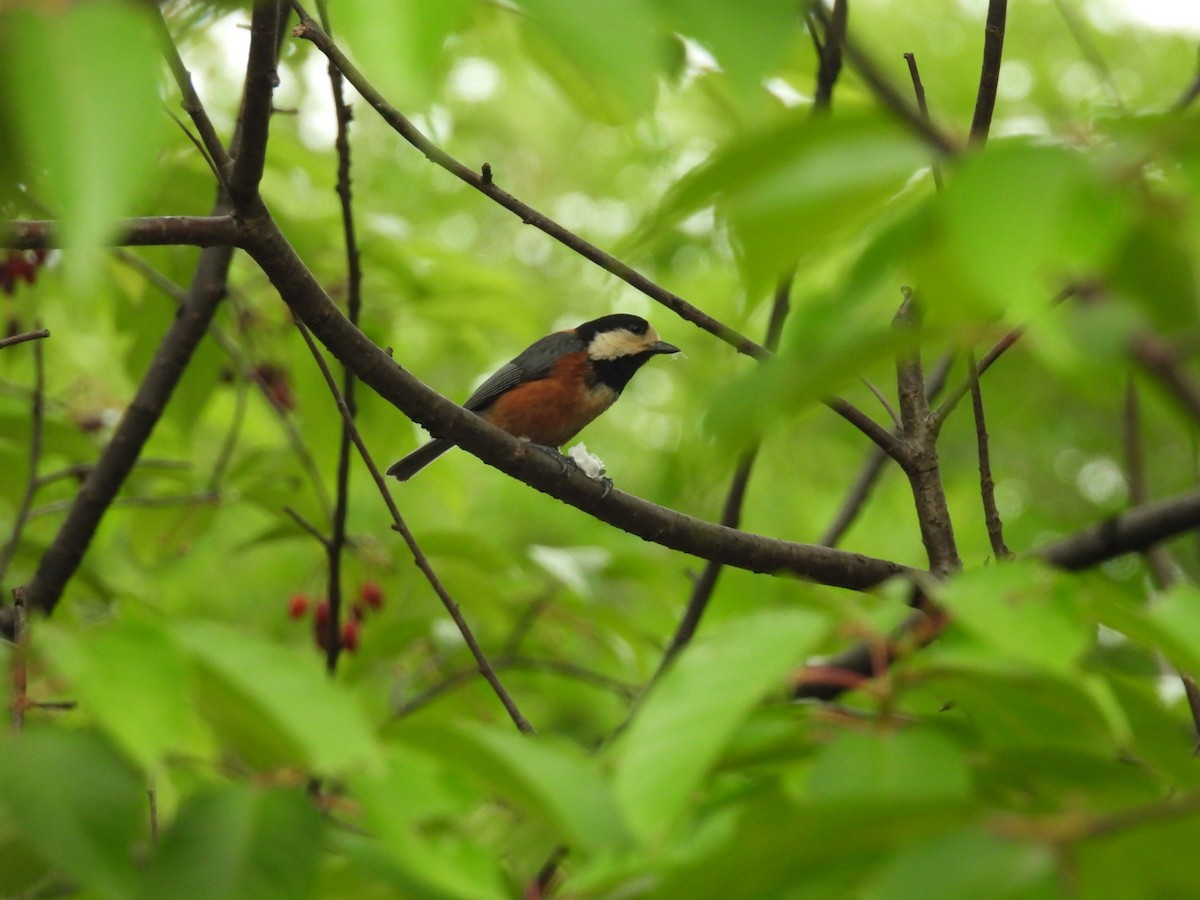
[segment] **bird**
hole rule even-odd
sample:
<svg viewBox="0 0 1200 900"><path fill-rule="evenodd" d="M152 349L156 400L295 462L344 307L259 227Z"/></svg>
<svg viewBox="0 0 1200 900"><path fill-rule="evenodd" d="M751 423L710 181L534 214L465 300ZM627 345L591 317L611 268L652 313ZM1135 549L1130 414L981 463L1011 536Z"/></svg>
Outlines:
<svg viewBox="0 0 1200 900"><path fill-rule="evenodd" d="M681 349L662 340L647 320L632 314L610 314L584 323L573 329L556 332L539 339L484 381L462 406L516 437L555 452L612 405L637 371L653 356L678 353ZM435 438L392 465L386 473L404 482L455 445L451 439Z"/></svg>

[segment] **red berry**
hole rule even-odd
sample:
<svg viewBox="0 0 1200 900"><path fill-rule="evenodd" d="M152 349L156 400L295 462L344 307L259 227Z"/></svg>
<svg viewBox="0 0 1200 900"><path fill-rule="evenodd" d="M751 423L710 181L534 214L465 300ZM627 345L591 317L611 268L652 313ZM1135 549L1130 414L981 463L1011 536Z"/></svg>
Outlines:
<svg viewBox="0 0 1200 900"><path fill-rule="evenodd" d="M328 650L329 645L331 609L327 600L322 600L316 605L314 613L314 638L317 646L324 650Z"/></svg>
<svg viewBox="0 0 1200 900"><path fill-rule="evenodd" d="M359 622L352 617L343 624L341 636L341 642L344 649L348 652L354 652L358 649L359 641Z"/></svg>
<svg viewBox="0 0 1200 900"><path fill-rule="evenodd" d="M288 609L288 614L291 619L300 619L307 613L310 602L308 596L302 593L298 593L289 598Z"/></svg>
<svg viewBox="0 0 1200 900"><path fill-rule="evenodd" d="M384 599L382 590L378 583L371 581L363 583L360 589L360 595L362 599L367 605L373 609L378 610L382 608Z"/></svg>

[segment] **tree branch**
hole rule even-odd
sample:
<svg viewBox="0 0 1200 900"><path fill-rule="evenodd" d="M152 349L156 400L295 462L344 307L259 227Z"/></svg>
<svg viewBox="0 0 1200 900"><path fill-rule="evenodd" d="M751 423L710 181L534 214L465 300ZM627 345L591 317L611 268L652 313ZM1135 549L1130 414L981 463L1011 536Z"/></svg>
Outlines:
<svg viewBox="0 0 1200 900"><path fill-rule="evenodd" d="M1165 540L1200 527L1200 488L1165 500L1130 509L1108 520L1044 545L1023 555L1027 558L1040 559L1054 567L1070 571L1087 569L1129 553L1142 552ZM861 643L800 672L792 692L793 699L831 700L877 674L878 651L873 645ZM930 641L940 632L944 618L917 612L910 615L889 637L885 654L889 663L905 653Z"/></svg>
<svg viewBox="0 0 1200 900"><path fill-rule="evenodd" d="M116 246L181 245L203 247L222 246L236 246L240 239L240 230L237 220L227 215L208 216L165 216L125 219L116 224L110 244ZM21 250L48 249L62 247L60 225L54 221L38 220L11 220L0 222L0 247Z"/></svg>
<svg viewBox="0 0 1200 900"><path fill-rule="evenodd" d="M1006 560L1012 556L1004 541L1002 522L995 499L994 481L991 473L989 443L983 402L974 352L968 354L967 363L970 375L973 410L976 429L976 439L982 504L985 516L985 522L993 554L997 560Z"/></svg>
<svg viewBox="0 0 1200 900"><path fill-rule="evenodd" d="M338 360L351 367L365 384L437 437L448 437L490 465L601 520L643 538L692 555L759 572L788 571L817 582L859 590L875 586L890 577L909 571L905 566L890 561L754 535L699 520L605 487L578 471L563 473L557 461L511 436L426 387L370 341L339 312L263 208L247 222L246 249L272 281L284 300Z"/></svg>
<svg viewBox="0 0 1200 900"><path fill-rule="evenodd" d="M843 40L843 48L846 58L881 103L912 131L942 156L953 157L960 151L957 144L914 110L901 94L881 73L874 61L846 35ZM821 1L813 5L813 16L826 28L826 34L830 34L830 16Z"/></svg>
<svg viewBox="0 0 1200 900"><path fill-rule="evenodd" d="M280 36L280 19L287 0L255 0L250 29L251 37L246 70L242 103L238 118L239 144L228 182L228 192L235 207L241 207L257 194L264 167L272 108L273 91L278 82L276 62Z"/></svg>
<svg viewBox="0 0 1200 900"><path fill-rule="evenodd" d="M535 227L700 328L728 343L739 352L760 359L767 355L764 348L651 280L631 267L500 188L494 183L489 166L484 173L477 173L433 143L398 110L389 104L298 3L292 3L302 20L292 33L314 44L346 78L373 109L401 136L431 161L515 214L525 223Z"/></svg>
<svg viewBox="0 0 1200 900"><path fill-rule="evenodd" d="M938 436L937 423L930 409L919 349L899 354L897 361L898 396L904 441L907 451L899 461L910 483L922 538L927 554L931 571L935 576L943 577L961 568L953 528L941 476L936 444ZM897 328L916 328L918 321L918 309L911 292L906 291L906 298L896 318Z"/></svg>
<svg viewBox="0 0 1200 900"><path fill-rule="evenodd" d="M488 682L518 729L523 733L533 733L533 729L499 679L465 619L458 604L449 593L424 554L396 505L383 475L371 456L355 425L353 415L338 387L331 371L308 330L297 320L297 326L335 400L345 426L364 463L368 469L393 519L393 529L401 535L412 555L415 563L447 610L476 661L478 671ZM329 646L340 647L340 634L330 633ZM336 666L336 653L331 652L327 666L331 672ZM331 541L326 545L332 557L333 548Z"/></svg>
<svg viewBox="0 0 1200 900"><path fill-rule="evenodd" d="M833 10L829 18L828 27L823 44L818 41L819 53L819 63L813 105L814 114L828 112L831 105L833 90L842 67L842 49L847 29L848 11L848 0L834 0Z"/></svg>
<svg viewBox="0 0 1200 900"><path fill-rule="evenodd" d="M41 328L33 331L17 334L7 338L0 339L0 349L21 344L27 342L40 340L48 338L51 335L48 329Z"/></svg>
<svg viewBox="0 0 1200 900"><path fill-rule="evenodd" d="M112 503L136 461L206 331L225 292L225 282L233 251L232 247L216 247L203 250L186 299L163 338L136 393L110 440L80 489L59 531L40 561L33 579L26 588L29 605L50 614L60 599L63 589L78 567L106 510Z"/></svg>
<svg viewBox="0 0 1200 900"><path fill-rule="evenodd" d="M992 121L1002 60L1006 23L1007 0L989 0L985 31L985 37L980 78L969 139L972 146L983 146L986 142Z"/></svg>

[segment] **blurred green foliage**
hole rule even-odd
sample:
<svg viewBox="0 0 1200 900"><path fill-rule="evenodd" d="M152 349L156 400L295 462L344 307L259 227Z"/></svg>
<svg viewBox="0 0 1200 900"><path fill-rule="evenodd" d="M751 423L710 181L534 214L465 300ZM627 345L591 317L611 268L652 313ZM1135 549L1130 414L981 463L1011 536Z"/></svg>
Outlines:
<svg viewBox="0 0 1200 900"><path fill-rule="evenodd" d="M249 260L237 259L215 339L202 347L53 620L32 627L29 696L78 704L68 711L28 710L25 733L0 739L0 894L132 897L518 897L565 847L556 884L570 897L1169 897L1195 891L1200 789L1187 703L1161 663L1200 672L1198 597L1189 584L1152 598L1145 563L1132 557L1069 576L1029 563L989 565L969 409L950 417L938 449L965 572L943 587L953 624L937 643L832 709L782 703L785 675L805 659L887 631L903 616L902 590L865 595L738 571L724 571L697 640L627 720L633 692L653 675L702 563L638 541L454 452L393 495L538 736L518 736L403 546L361 465L352 469L345 588L353 600L368 582L383 586L383 611L366 611L359 649L326 680L309 618L288 619L289 597L324 595L326 555L282 508L326 528L340 418L282 303ZM1196 483L1195 425L1128 366L1128 336L1147 327L1194 347L1197 336L1197 118L1167 113L1194 75L1192 41L1127 25L1104 3L1012 2L995 125L987 149L943 166L945 190L935 190L926 149L846 70L827 120L809 118L817 54L795 3L678 0L332 3L332 30L367 76L440 145L508 190L745 334L761 339L778 275L796 264L781 354L763 367L686 324L426 162L351 94L354 196L365 274L362 329L426 382L456 399L538 336L615 310L646 315L685 354L648 367L584 438L623 490L715 520L741 448L763 438L742 521L751 532L815 542L842 505L868 443L818 402L834 390L885 420L863 377L891 397L900 286L913 286L928 313L922 339L928 364L944 353L986 346L1016 324L1033 328L984 378L994 475L1009 546L1019 553L1120 510L1131 500L1121 437L1126 382L1138 388L1150 496L1166 496ZM0 303L8 331L45 325L47 419L35 503L2 589L28 581L89 464L132 395L172 314L172 302L126 257L96 250L118 216L206 214L214 197L209 168L162 109L178 107L141 6L28 3L0 15L0 206L3 217L62 217L71 247ZM303 259L339 302L346 293L327 64L307 43L285 41L263 195ZM903 52L915 52L937 125L964 136L978 79L983 4L864 0L852 4L850 33L908 95ZM247 40L246 11L232 4L170 3L165 16L221 134L235 122ZM0 350L0 538L6 539L28 482L33 353L24 345ZM842 545L915 566L925 561L908 487L890 468ZM424 438L394 409L361 390L359 428L384 467ZM197 250L144 247L135 258L180 285L189 282ZM1102 302L1052 304L1050 298L1073 279L1106 285ZM1171 544L1177 574L1195 580L1196 546ZM327 788L320 811L305 791L312 776ZM157 802L158 835L150 834L146 789Z"/></svg>

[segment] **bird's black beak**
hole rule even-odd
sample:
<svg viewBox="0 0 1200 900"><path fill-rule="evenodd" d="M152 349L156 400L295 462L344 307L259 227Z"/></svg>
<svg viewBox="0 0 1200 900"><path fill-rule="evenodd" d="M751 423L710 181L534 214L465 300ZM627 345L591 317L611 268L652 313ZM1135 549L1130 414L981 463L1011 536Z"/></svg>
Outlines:
<svg viewBox="0 0 1200 900"><path fill-rule="evenodd" d="M681 352L679 348L669 343L660 340L649 349L652 354L672 354Z"/></svg>

